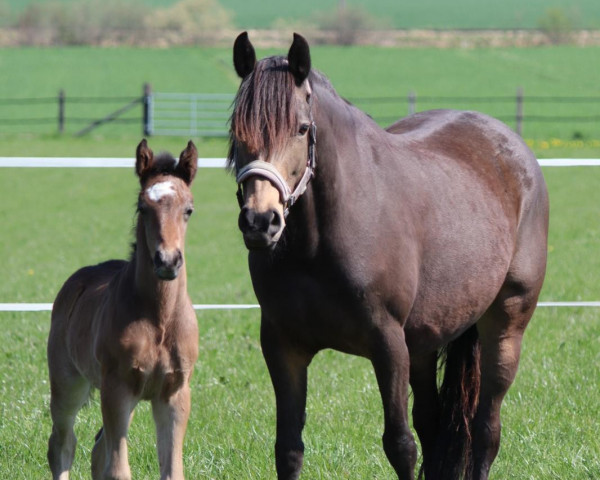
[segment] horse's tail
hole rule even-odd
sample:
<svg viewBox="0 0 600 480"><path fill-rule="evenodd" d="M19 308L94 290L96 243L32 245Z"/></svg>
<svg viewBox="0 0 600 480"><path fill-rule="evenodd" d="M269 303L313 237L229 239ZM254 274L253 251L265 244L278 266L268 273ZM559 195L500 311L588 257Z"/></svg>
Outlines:
<svg viewBox="0 0 600 480"><path fill-rule="evenodd" d="M434 459L434 478L451 480L470 479L473 471L472 446L472 424L477 410L480 387L480 344L477 329L474 324L459 337L447 345L440 355L442 359L442 366L445 365L443 381L439 393L441 410L439 434Z"/></svg>

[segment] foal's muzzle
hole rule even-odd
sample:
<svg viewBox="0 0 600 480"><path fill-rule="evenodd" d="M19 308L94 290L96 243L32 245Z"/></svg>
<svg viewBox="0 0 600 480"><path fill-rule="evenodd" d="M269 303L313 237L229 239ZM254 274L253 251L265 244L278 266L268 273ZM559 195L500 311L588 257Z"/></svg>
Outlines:
<svg viewBox="0 0 600 480"><path fill-rule="evenodd" d="M153 260L155 273L160 279L169 281L175 279L178 275L183 263L183 255L181 250L177 249L173 251L167 251L159 249L156 252Z"/></svg>
<svg viewBox="0 0 600 480"><path fill-rule="evenodd" d="M248 249L259 249L268 248L274 246L280 238L283 228L283 218L279 211L272 209L260 213L253 209L243 206L238 219L238 225L243 235L244 243Z"/></svg>

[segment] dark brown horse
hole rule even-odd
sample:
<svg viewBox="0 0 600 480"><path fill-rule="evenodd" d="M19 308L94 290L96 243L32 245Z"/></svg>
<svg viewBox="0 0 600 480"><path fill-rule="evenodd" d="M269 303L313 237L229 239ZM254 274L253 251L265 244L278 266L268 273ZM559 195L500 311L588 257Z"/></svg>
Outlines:
<svg viewBox="0 0 600 480"><path fill-rule="evenodd" d="M413 422L422 447L425 478L486 478L500 444L500 406L517 370L523 333L534 311L545 273L547 248L548 202L545 182L533 154L515 133L498 121L476 112L432 111L415 114L383 130L371 118L338 96L326 77L311 68L309 45L297 34L286 57L269 57L258 62L246 32L234 42L234 67L242 80L232 113L229 163L236 169L241 209L238 223L249 251L249 266L255 292L262 308L261 345L275 391L277 414L275 453L278 479L297 479L303 462L302 430L304 425L308 366L316 352L328 348L366 357L372 362L383 402L385 425L382 445L399 478L413 479L417 452L408 421L407 403L409 383L414 395ZM437 387L436 374L440 352L446 352L443 386Z"/></svg>
<svg viewBox="0 0 600 480"><path fill-rule="evenodd" d="M54 479L68 479L76 444L73 426L77 413L86 401L92 388L100 389L103 426L99 432L92 453L92 478L97 479L131 479L127 455L126 437L136 404L142 399L151 401L156 430L161 479L183 479L182 448L190 407L189 381L198 355L198 331L195 313L187 292L184 245L187 222L193 209L193 198L189 187L197 170L197 151L191 140L177 163L168 153L154 158L144 139L137 148L136 171L140 181L135 249L129 262L114 260L80 269L67 280L55 300L48 343L48 357L51 391L50 405L53 427L49 442L48 459Z"/></svg>

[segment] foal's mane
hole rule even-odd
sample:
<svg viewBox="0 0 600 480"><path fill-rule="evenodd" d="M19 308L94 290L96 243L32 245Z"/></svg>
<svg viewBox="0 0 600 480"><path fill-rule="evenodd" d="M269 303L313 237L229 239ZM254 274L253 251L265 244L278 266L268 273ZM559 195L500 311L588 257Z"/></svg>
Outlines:
<svg viewBox="0 0 600 480"><path fill-rule="evenodd" d="M176 167L178 162L169 152L162 152L157 155L154 158L151 165L144 172L143 178L141 180L143 184L149 179L159 175L171 175L179 177L181 176L177 175Z"/></svg>

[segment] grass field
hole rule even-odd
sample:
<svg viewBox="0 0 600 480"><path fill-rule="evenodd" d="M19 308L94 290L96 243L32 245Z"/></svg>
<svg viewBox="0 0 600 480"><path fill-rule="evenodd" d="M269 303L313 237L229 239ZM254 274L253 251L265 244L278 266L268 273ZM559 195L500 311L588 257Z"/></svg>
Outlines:
<svg viewBox="0 0 600 480"><path fill-rule="evenodd" d="M506 479L600 479L600 441L597 435L599 412L600 315L597 309L539 308L526 335L520 373L503 406L503 444L491 478ZM137 183L134 172L120 169L0 169L0 251L6 278L0 284L0 302L51 302L67 275L85 264L129 256ZM313 64L329 76L340 94L353 99L375 96L404 96L411 89L421 96L473 95L480 96L511 95L522 85L526 95L600 96L598 49L551 48L444 51L314 47ZM258 342L259 311L199 311L200 355L193 381L193 411L186 442L185 463L189 479L273 479L274 398ZM0 49L0 92L13 98L54 96L61 87L71 96L138 96L146 80L159 92L234 92L237 86L229 49L49 49ZM381 448L382 412L374 376L367 361L326 350L315 359L310 371L304 479L389 478L393 475ZM50 320L47 313L0 313L0 478L29 480L48 477L45 454L50 427L45 346ZM599 300L600 242L598 169L590 168L545 168L551 201L548 273L541 300ZM236 224L238 210L233 179L221 170L201 170L194 185L196 212L190 222L186 255L193 303L254 303L244 248ZM30 134L3 124L0 135L0 156L132 156L141 135L140 125L108 125L83 138L71 137L77 126L68 123L65 136L56 135L51 124ZM525 124L525 134L539 157L598 157L599 124L567 124ZM154 452L154 431L148 406L139 407L129 436L133 478L157 478L158 468ZM72 479L88 478L90 451L100 420L97 397L81 413L75 430L80 440ZM68 106L67 118L102 116L120 105ZM195 139L202 156L225 156L226 146L223 140ZM188 139L161 136L150 140L150 147L179 153ZM405 115L405 103L387 107L363 105L358 104L375 115ZM580 114L597 114L597 104L578 106ZM0 118L21 116L21 112L1 107ZM540 104L540 114L566 111ZM505 110L487 111L498 116L512 114L511 105ZM485 111L490 105L453 105ZM55 106L35 113L55 117ZM437 106L418 103L418 109ZM526 103L526 115L535 106Z"/></svg>
<svg viewBox="0 0 600 480"><path fill-rule="evenodd" d="M579 122L571 120L555 123L527 120L527 116L597 116L600 102L558 103L528 101L528 97L600 97L600 85L596 80L600 75L600 49L567 47L516 49L398 49L367 47L312 47L313 65L328 75L338 92L385 124L408 113L406 98L411 90L417 93L417 109L444 108L475 109L499 117L514 127L516 88L523 87L525 94L525 118L523 134L540 157L565 156L586 157L597 156L600 149L600 122ZM66 132L62 137L56 134L57 105L54 101L44 105L14 106L0 102L0 155L52 156L73 155L100 156L128 156L141 135L141 106L124 116L131 124L107 124L81 138L72 138L74 133L92 121L110 113L141 94L143 84L148 81L156 92L234 93L239 83L232 66L230 49L214 48L141 49L55 48L42 49L24 48L20 49L0 49L0 90L2 98L55 98L61 88L67 93ZM198 140L201 156L225 156L226 148L224 141ZM453 102L425 101L426 97L509 97L508 102L464 101ZM110 103L85 103L69 101L69 97L115 97L124 99ZM15 124L15 119L28 117L47 118L49 122L40 126ZM376 103L367 100L374 97L395 97L399 100ZM183 139L165 140L169 148L176 149ZM285 52L259 49L258 56Z"/></svg>
<svg viewBox="0 0 600 480"><path fill-rule="evenodd" d="M600 315L596 309L539 308L526 335L520 373L503 406L503 441L492 479L594 479L600 477L600 442L596 434L600 407L598 399L598 366L600 362ZM0 302L51 302L64 279L80 265L128 255L137 185L135 175L127 170L59 169L0 169L0 220L5 279L0 285ZM193 379L193 411L186 442L185 463L189 479L274 479L274 399L258 341L259 312L253 311L199 311L200 356ZM308 421L304 436L307 452L303 479L390 478L392 473L381 448L382 412L375 379L367 360L328 351L318 354L309 371ZM49 477L44 454L50 427L45 346L49 325L49 313L0 313L0 439L0 477L25 480ZM190 292L194 303L255 303L246 266L246 252L236 227L237 206L233 179L221 170L200 170L194 188L196 211L190 222L186 252ZM596 253L600 241L598 172L595 168L544 168L551 199L551 222L548 273L541 300L599 300L598 277L600 258ZM130 456L134 478L157 478L158 468L154 452L154 431L148 405L140 405L130 433ZM72 479L88 478L92 440L101 422L97 397L81 413L75 430L80 440ZM160 148L161 139L152 139L151 147Z"/></svg>
<svg viewBox="0 0 600 480"><path fill-rule="evenodd" d="M575 26L583 28L600 28L600 5L594 0L529 0L525 2L518 0L505 0L501 2L470 0L456 0L450 3L442 0L423 0L419 2L400 2L393 0L347 0L348 6L358 6L377 18L384 19L391 28L445 28L478 29L499 28L504 29L527 28L537 28L539 19L547 8L561 8L573 21ZM325 10L333 10L339 4L339 0L306 0L302 2L282 2L275 0L219 0L220 4L234 13L234 23L239 28L268 28L278 19L308 19L317 12ZM12 15L22 11L35 0L4 0L4 4L8 6ZM151 7L171 6L178 0L134 0L139 4ZM66 3L78 0L60 0Z"/></svg>

